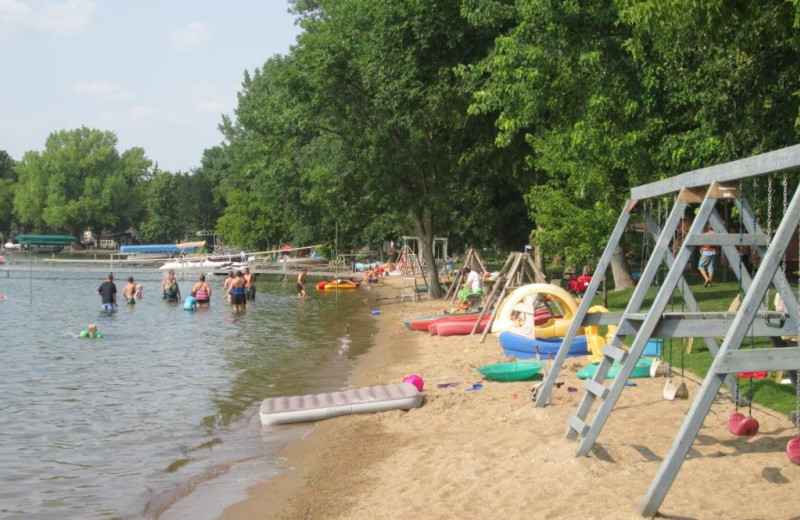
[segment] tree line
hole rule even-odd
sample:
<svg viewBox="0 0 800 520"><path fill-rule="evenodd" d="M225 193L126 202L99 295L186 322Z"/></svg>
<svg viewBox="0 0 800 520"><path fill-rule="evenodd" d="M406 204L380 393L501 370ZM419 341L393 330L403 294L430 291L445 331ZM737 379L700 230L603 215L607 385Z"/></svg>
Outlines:
<svg viewBox="0 0 800 520"><path fill-rule="evenodd" d="M560 255L578 264L596 259L632 186L797 143L800 92L800 8L797 1L647 0L399 0L292 0L289 4L302 31L288 54L269 58L261 67L245 72L234 114L221 119L222 144L204 151L200 167L184 175L157 171L140 148L117 153L113 133L83 129L52 134L41 152L29 152L1 179L0 209L13 200L13 217L21 226L71 230L85 226L115 228L138 225L147 238L162 240L191 225L216 230L226 242L254 249L284 241L311 243L329 241L336 231L343 249L411 233L421 238L423 259L433 266L432 237L448 236L456 248L469 246L517 249L530 241L541 256Z"/></svg>

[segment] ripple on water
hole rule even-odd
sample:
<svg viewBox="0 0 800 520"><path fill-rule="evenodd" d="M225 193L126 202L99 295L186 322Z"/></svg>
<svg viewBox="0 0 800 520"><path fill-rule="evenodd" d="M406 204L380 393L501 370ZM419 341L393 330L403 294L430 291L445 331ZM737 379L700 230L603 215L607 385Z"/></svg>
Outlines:
<svg viewBox="0 0 800 520"><path fill-rule="evenodd" d="M0 431L0 499L6 512L24 517L71 519L137 516L174 507L178 511L212 511L201 499L185 501L178 508L174 502L213 481L215 486L244 485L269 469L261 462L250 467L246 461L273 450L303 428L262 432L257 419L257 406L264 397L340 389L355 356L367 349L374 322L361 295L310 295L306 301L297 300L292 282L259 281L257 299L244 316L233 316L228 306L219 302L221 280L212 279L212 307L192 313L149 296L158 294L160 273L132 273L145 287L145 299L111 314L100 313L96 289L103 280L85 273L14 273L12 278L0 280L0 288L7 298L0 306L6 326L0 327L0 353L4 362L0 370L0 418L5 426ZM94 340L75 338L92 321L106 337ZM120 291L128 273L115 272ZM178 280L186 293L193 281Z"/></svg>

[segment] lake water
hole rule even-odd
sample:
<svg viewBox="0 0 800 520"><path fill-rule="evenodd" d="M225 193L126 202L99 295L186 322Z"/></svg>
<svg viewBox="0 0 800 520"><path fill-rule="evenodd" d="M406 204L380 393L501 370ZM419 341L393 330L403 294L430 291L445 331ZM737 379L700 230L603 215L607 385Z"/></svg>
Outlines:
<svg viewBox="0 0 800 520"><path fill-rule="evenodd" d="M211 307L192 312L160 299L160 272L114 272L120 293L129 274L144 286L144 298L132 306L122 305L115 313L103 314L96 291L104 275L70 272L12 272L7 279L0 265L0 291L7 297L0 305L0 517L33 519L190 518L215 518L227 503L244 498L244 488L277 473L277 449L310 431L308 426L298 425L263 430L258 419L258 405L266 397L336 390L344 387L355 356L367 350L375 327L367 291L318 293L310 283L307 300L297 300L294 280L258 279L257 296L245 315L234 315L221 298L221 277L208 277L214 291ZM75 339L89 323L97 323L102 339ZM178 278L184 296L189 293L197 275Z"/></svg>

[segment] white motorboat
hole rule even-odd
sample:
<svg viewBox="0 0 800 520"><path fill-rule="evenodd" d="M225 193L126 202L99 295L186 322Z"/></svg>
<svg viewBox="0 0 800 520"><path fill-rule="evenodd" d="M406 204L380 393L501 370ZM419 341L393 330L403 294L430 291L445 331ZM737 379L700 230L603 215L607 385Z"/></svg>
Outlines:
<svg viewBox="0 0 800 520"><path fill-rule="evenodd" d="M184 271L191 270L204 272L218 270L238 270L248 267L254 258L243 253L236 255L202 257L190 257L190 256L172 259L164 263L159 269L162 270L179 270Z"/></svg>

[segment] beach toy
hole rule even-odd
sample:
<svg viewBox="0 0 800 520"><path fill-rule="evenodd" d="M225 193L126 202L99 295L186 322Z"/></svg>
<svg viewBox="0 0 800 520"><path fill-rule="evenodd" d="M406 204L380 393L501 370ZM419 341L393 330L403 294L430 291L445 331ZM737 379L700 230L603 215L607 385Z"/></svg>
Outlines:
<svg viewBox="0 0 800 520"><path fill-rule="evenodd" d="M465 391L475 391L480 390L484 388L482 384L480 383L474 383L465 389L467 390Z"/></svg>
<svg viewBox="0 0 800 520"><path fill-rule="evenodd" d="M422 391L424 386L424 382L422 378L416 374L412 374L404 378L403 381L405 383L409 383L416 387L420 391Z"/></svg>
<svg viewBox="0 0 800 520"><path fill-rule="evenodd" d="M520 381L532 378L542 369L542 363L533 361L528 362L513 362L485 365L477 368L476 370L488 379L507 382L516 381Z"/></svg>
<svg viewBox="0 0 800 520"><path fill-rule="evenodd" d="M372 310L371 313L374 316L380 315L381 313L381 311L379 310Z"/></svg>

